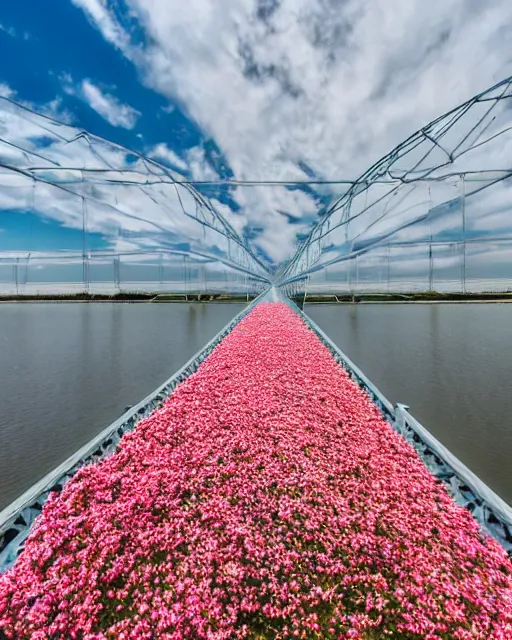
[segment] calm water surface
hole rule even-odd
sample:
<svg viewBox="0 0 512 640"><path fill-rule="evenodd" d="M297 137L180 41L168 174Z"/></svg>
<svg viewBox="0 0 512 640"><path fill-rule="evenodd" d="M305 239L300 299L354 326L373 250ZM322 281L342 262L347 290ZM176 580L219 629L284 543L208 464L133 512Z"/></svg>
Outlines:
<svg viewBox="0 0 512 640"><path fill-rule="evenodd" d="M135 404L168 378L244 307L232 304L0 304L0 509L121 415L127 405ZM392 401L408 404L413 414L464 462L508 502L512 503L512 390L512 305L307 305L306 311Z"/></svg>
<svg viewBox="0 0 512 640"><path fill-rule="evenodd" d="M512 304L438 304L404 305L323 305L306 305L306 312L378 387L390 401L409 405L412 414L471 469L511 505L512 497Z"/></svg>
<svg viewBox="0 0 512 640"><path fill-rule="evenodd" d="M126 406L136 404L175 372L244 307L237 304L114 304L110 303L66 304L0 304L0 508L5 506L123 413Z"/></svg>

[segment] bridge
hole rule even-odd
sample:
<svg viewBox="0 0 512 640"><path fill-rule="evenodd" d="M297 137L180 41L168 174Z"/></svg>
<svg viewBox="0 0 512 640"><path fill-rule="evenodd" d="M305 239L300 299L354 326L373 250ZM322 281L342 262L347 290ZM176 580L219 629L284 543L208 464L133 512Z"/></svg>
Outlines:
<svg viewBox="0 0 512 640"><path fill-rule="evenodd" d="M99 283L122 289L122 271L135 264L158 275L147 282L182 282L184 291L239 292L258 296L179 371L0 513L0 637L15 638L233 638L374 638L378 637L439 638L508 638L512 632L511 574L512 509L420 424L403 404L392 405L335 343L292 301L302 292L412 290L403 265L415 261L414 290L433 291L438 280L464 293L490 279L506 290L511 237L505 223L491 232L481 221L504 209L512 168L490 164L510 140L511 79L507 79L421 129L351 184L329 204L291 259L275 270L197 186L155 162L65 125L59 124L0 97L4 126L23 118L33 128L24 140L0 140L2 190L16 194L25 212L48 208L48 194L74 215L83 235L81 251L4 252L0 258L11 273L17 291L27 286L32 265L54 270L53 281L91 290ZM130 251L113 252L95 243L98 211L113 220L108 234L140 246ZM135 194L172 215L162 220L132 211L129 198ZM80 149L85 166L64 166L61 149L70 143ZM232 184L216 184L227 200ZM112 168L114 150L122 166ZM34 135L44 125L45 141Z"/></svg>

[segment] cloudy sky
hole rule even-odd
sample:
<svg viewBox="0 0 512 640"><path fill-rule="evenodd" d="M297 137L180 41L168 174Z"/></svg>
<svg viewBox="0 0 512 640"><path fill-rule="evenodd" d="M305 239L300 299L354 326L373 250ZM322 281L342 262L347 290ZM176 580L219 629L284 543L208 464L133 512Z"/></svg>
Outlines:
<svg viewBox="0 0 512 640"><path fill-rule="evenodd" d="M319 0L57 0L4 0L0 6L0 93L44 113L159 160L180 175L196 180L230 179L264 181L353 180L396 145L426 123L512 73L512 3L505 0ZM343 193L344 185L324 187L231 187L227 199L204 186L204 190L224 212L241 238L250 243L256 257L272 268L288 258L334 196ZM78 226L59 217L58 224L69 233ZM98 217L98 238L103 233ZM4 232L0 239L7 246Z"/></svg>

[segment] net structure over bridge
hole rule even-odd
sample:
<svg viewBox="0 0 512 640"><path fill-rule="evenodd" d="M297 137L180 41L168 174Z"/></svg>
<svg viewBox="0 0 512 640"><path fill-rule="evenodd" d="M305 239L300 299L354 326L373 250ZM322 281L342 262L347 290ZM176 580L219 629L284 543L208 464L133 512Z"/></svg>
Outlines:
<svg viewBox="0 0 512 640"><path fill-rule="evenodd" d="M512 227L510 223L512 126L512 79L508 78L420 129L354 180L312 180L288 183L228 180L193 181L167 165L69 125L37 113L8 99L0 97L0 288L5 292L17 293L46 290L122 290L258 292L277 282L292 292L305 287L319 292L406 291L507 291L512 285ZM256 190L259 195L269 190L314 195L318 206L304 233L297 232L292 254L280 264L271 264L253 239L259 232L241 214L235 195Z"/></svg>
<svg viewBox="0 0 512 640"><path fill-rule="evenodd" d="M281 273L282 280L289 283L300 282L308 278L313 289L386 290L394 289L459 290L505 289L511 286L512 230L510 211L512 131L512 80L508 78L423 127L371 167L338 198L327 209Z"/></svg>
<svg viewBox="0 0 512 640"><path fill-rule="evenodd" d="M184 179L163 164L86 132L34 112L5 98L0 98L0 222L6 236L0 250L0 282L20 290L27 286L44 291L44 285L62 285L64 290L71 288L144 288L144 283L154 288L167 282L172 289L257 290L267 285L269 277L266 266L253 252L234 225L238 221L227 205L212 202Z"/></svg>

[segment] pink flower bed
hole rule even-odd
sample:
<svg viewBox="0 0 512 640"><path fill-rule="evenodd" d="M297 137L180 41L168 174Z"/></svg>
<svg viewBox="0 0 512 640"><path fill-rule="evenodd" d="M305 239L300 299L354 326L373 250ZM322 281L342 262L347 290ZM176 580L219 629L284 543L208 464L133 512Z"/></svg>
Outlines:
<svg viewBox="0 0 512 640"><path fill-rule="evenodd" d="M259 304L216 349L195 374L178 387L162 409L155 412L122 440L116 455L81 470L59 495L51 495L15 567L0 578L0 625L7 639L152 640L266 638L511 640L512 636L512 564L497 543L483 536L469 513L457 507L406 442L393 432L367 397L338 365L320 341L284 303Z"/></svg>

